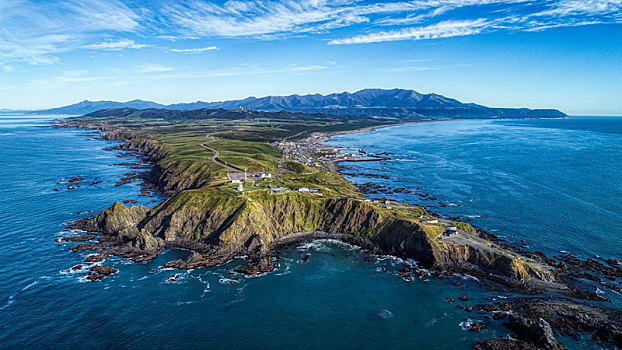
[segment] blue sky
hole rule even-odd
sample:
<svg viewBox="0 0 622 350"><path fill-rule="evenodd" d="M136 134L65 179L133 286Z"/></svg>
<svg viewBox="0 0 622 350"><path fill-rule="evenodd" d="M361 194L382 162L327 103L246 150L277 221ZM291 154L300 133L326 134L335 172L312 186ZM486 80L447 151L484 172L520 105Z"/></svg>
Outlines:
<svg viewBox="0 0 622 350"><path fill-rule="evenodd" d="M417 0L413 1L299 0L210 1L196 0L166 1L162 0L0 0L0 108L41 108L65 105L86 99L126 101L139 98L164 103L223 100L254 96L354 91L368 87L413 89L422 92L435 92L464 101L499 107L558 108L570 114L622 115L622 0Z"/></svg>

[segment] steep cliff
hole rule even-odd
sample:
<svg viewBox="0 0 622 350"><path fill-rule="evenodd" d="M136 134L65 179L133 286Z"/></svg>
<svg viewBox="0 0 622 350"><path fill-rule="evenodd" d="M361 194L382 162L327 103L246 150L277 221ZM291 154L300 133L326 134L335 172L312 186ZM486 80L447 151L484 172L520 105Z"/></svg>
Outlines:
<svg viewBox="0 0 622 350"><path fill-rule="evenodd" d="M207 266L214 257L225 260L237 255L248 255L255 259L263 259L273 254L272 249L284 238L293 234L319 232L330 234L345 240L350 240L376 252L411 258L428 268L460 270L477 269L485 273L494 273L506 278L522 280L533 278L548 279L553 278L548 272L529 263L522 258L498 249L481 249L476 245L459 245L436 240L437 233L413 218L422 212L423 208L411 207L397 213L373 204L350 198L323 198L305 194L289 193L282 195L271 195L265 191L245 195L222 191L187 190L182 191L152 209L136 206L128 208L118 203L103 211L94 218L80 223L78 227L91 231L100 231L111 237L121 251L152 256L157 253L164 245L194 250L203 256ZM202 265L202 260L194 254L191 266Z"/></svg>

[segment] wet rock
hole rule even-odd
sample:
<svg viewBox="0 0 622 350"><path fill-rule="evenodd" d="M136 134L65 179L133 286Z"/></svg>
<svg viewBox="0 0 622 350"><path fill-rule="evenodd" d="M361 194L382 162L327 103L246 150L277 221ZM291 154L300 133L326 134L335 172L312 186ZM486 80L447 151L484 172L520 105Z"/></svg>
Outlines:
<svg viewBox="0 0 622 350"><path fill-rule="evenodd" d="M164 266L166 267L184 269L191 269L199 267L211 267L223 264L230 260L231 260L232 256L223 255L219 255L212 257L206 257L196 252L192 252L187 258L183 259L179 259L165 264Z"/></svg>
<svg viewBox="0 0 622 350"><path fill-rule="evenodd" d="M177 283L179 279L182 276L179 274L175 274L166 280L166 283Z"/></svg>
<svg viewBox="0 0 622 350"><path fill-rule="evenodd" d="M73 270L79 270L83 268L84 266L81 264L79 264L74 266L70 269Z"/></svg>
<svg viewBox="0 0 622 350"><path fill-rule="evenodd" d="M601 285L617 292L621 294L622 294L622 289L619 287L615 285L610 284L603 282L601 282Z"/></svg>
<svg viewBox="0 0 622 350"><path fill-rule="evenodd" d="M618 347L622 347L622 331L616 328L614 325L609 324L601 327L591 336L595 340L605 344L611 345L615 344Z"/></svg>
<svg viewBox="0 0 622 350"><path fill-rule="evenodd" d="M375 260L374 257L369 256L365 258L364 261L367 262L373 262Z"/></svg>
<svg viewBox="0 0 622 350"><path fill-rule="evenodd" d="M100 280L117 272L119 271L111 266L106 265L102 265L100 266L95 266L91 268L89 273L87 277L85 277L89 280L93 281Z"/></svg>
<svg viewBox="0 0 622 350"><path fill-rule="evenodd" d="M588 279L597 282L601 282L601 279L598 277L592 274L585 272L580 273L576 274L577 277L582 278Z"/></svg>
<svg viewBox="0 0 622 350"><path fill-rule="evenodd" d="M275 266L269 258L265 258L263 259L249 262L245 268L235 270L236 272L245 274L250 275L255 275L267 272L270 272L274 270Z"/></svg>
<svg viewBox="0 0 622 350"><path fill-rule="evenodd" d="M480 350L538 350L529 344L510 339L489 339L478 343L473 346L473 349Z"/></svg>
<svg viewBox="0 0 622 350"><path fill-rule="evenodd" d="M506 318L508 314L505 312L494 312L493 314L493 318L494 320L498 320L505 319Z"/></svg>
<svg viewBox="0 0 622 350"><path fill-rule="evenodd" d="M498 311L499 309L500 308L496 305L492 304L478 304L477 306L478 310L489 312L494 311Z"/></svg>
<svg viewBox="0 0 622 350"><path fill-rule="evenodd" d="M474 307L472 306L468 306L470 307L466 307L465 310L465 311L470 312L474 310Z"/></svg>
<svg viewBox="0 0 622 350"><path fill-rule="evenodd" d="M452 303L456 300L452 297L453 298L447 298L446 297L445 302Z"/></svg>
<svg viewBox="0 0 622 350"><path fill-rule="evenodd" d="M302 259L303 262L307 262L310 256L310 254L306 254Z"/></svg>
<svg viewBox="0 0 622 350"><path fill-rule="evenodd" d="M536 319L532 319L519 315L515 315L513 314L508 317L509 322L505 324L509 329L515 332L520 339L534 344L538 349L551 350L556 350L567 349L554 336L553 331L549 323L542 318Z"/></svg>
<svg viewBox="0 0 622 350"><path fill-rule="evenodd" d="M91 240L95 238L95 236L72 236L68 237L64 237L60 239L61 241L72 242L80 242L87 241Z"/></svg>
<svg viewBox="0 0 622 350"><path fill-rule="evenodd" d="M458 298L462 301L467 301L468 299L468 297L466 296L461 296Z"/></svg>
<svg viewBox="0 0 622 350"><path fill-rule="evenodd" d="M460 309L464 309L465 308L464 305L456 305L456 308Z"/></svg>
<svg viewBox="0 0 622 350"><path fill-rule="evenodd" d="M104 247L103 245L96 243L85 243L70 247L69 249L74 252L89 250L94 250L103 249Z"/></svg>
<svg viewBox="0 0 622 350"><path fill-rule="evenodd" d="M398 273L398 278L402 278L408 281L413 281L411 269L405 267L401 269L400 269Z"/></svg>
<svg viewBox="0 0 622 350"><path fill-rule="evenodd" d="M478 332L483 330L488 327L483 323L473 322L470 327L469 330L469 331L474 332Z"/></svg>
<svg viewBox="0 0 622 350"><path fill-rule="evenodd" d="M106 260L111 254L110 252L104 251L87 257L84 261L86 263L100 262Z"/></svg>
<svg viewBox="0 0 622 350"><path fill-rule="evenodd" d="M508 302L501 302L497 303L499 310L504 311L510 311L512 308L512 303Z"/></svg>

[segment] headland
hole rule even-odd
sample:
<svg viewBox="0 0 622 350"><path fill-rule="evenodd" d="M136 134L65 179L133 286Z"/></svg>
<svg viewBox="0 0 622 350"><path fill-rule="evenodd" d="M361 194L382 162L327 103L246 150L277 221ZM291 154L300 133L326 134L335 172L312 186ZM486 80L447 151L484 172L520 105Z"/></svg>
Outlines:
<svg viewBox="0 0 622 350"><path fill-rule="evenodd" d="M561 319L573 318L567 331L593 332L597 339L610 343L622 340L619 314L592 304L603 299L589 290L578 277L591 275L591 280L622 277L618 261L611 261L608 266L596 261L555 261L538 252L528 252L499 241L497 237L463 222L442 218L419 206L412 206L390 200L372 200L335 170L340 161L375 161L385 159L386 155L334 148L323 144L328 134L397 124L383 120L355 120L331 115L284 112L269 113L240 110L165 111L121 109L96 112L82 117L60 120L57 127L96 129L104 138L123 142L117 149L141 154L153 166L143 177L171 197L151 208L116 203L92 218L74 222L71 227L99 235L96 242L81 243L71 248L75 251L90 250L98 252L87 259L103 261L112 255L119 255L138 262L152 259L169 246L188 249L194 252L184 259L170 262L166 266L178 268L212 267L238 256L247 256L249 261L244 273L254 274L268 272L278 267L278 251L287 245L317 238L333 238L360 246L373 254L385 254L416 260L418 268L430 269L440 276L458 272L475 275L533 297L518 300L508 326L520 337L517 341L503 341L505 348L532 346L539 348L563 348L555 338L550 326L560 329ZM93 272L93 281L115 272L112 268L102 267ZM408 280L420 271L404 270L399 277ZM485 306L481 309L498 313L500 305ZM481 343L479 348L493 348L495 341ZM583 300L578 308L570 300Z"/></svg>

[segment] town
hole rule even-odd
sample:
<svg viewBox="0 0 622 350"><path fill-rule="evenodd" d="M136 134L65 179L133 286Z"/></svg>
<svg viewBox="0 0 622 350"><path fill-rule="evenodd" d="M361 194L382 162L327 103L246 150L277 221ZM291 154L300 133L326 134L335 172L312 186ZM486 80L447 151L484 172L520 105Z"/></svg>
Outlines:
<svg viewBox="0 0 622 350"><path fill-rule="evenodd" d="M274 144L284 151L282 160L296 161L311 167L324 171L337 171L337 163L344 161L370 161L389 160L385 153L374 154L361 149L341 148L328 145L323 142L329 141L329 137L320 133L313 133L310 137L295 141L283 140Z"/></svg>

